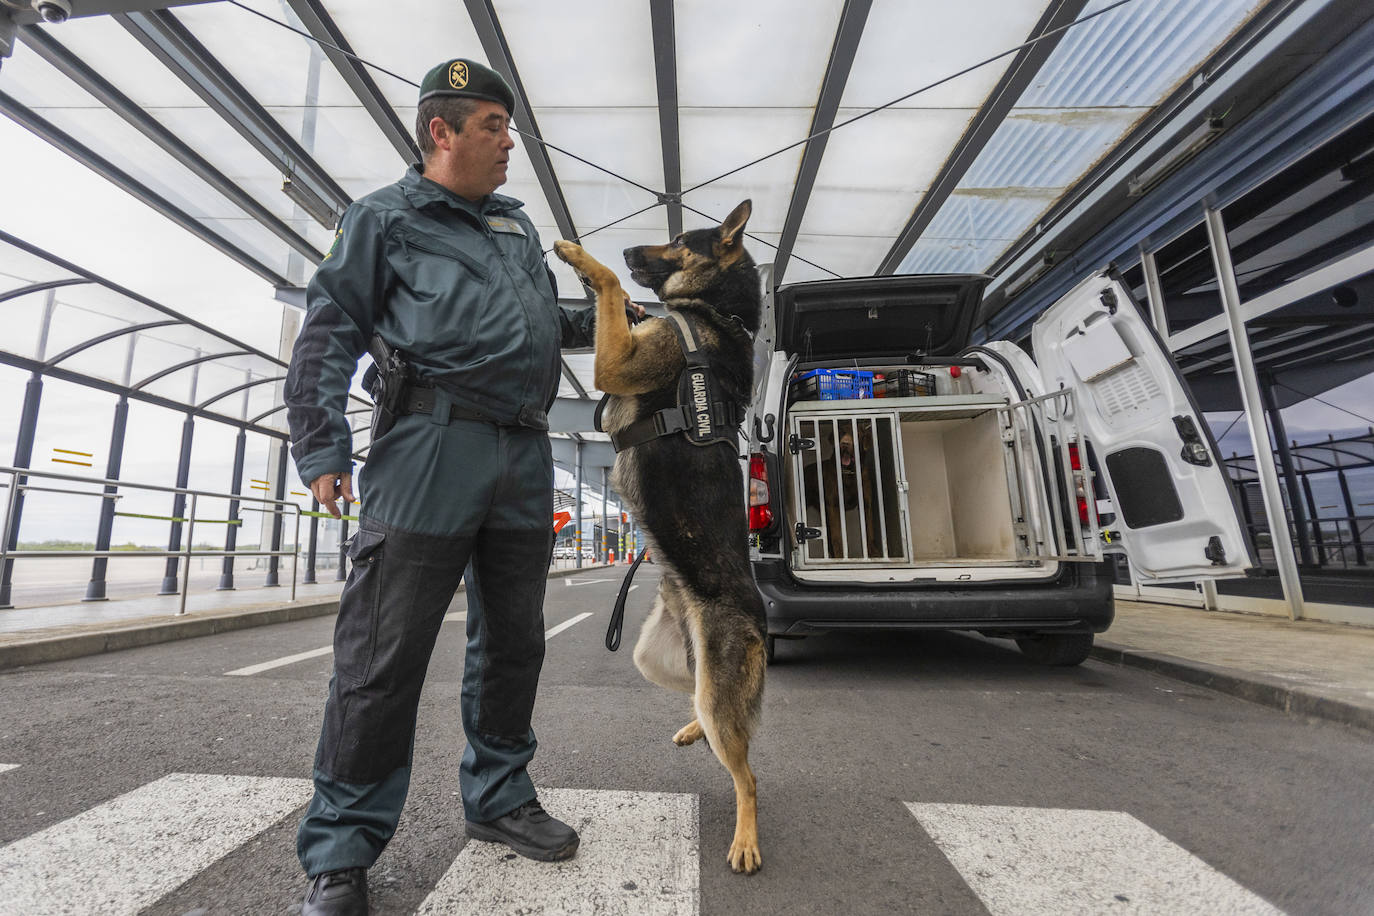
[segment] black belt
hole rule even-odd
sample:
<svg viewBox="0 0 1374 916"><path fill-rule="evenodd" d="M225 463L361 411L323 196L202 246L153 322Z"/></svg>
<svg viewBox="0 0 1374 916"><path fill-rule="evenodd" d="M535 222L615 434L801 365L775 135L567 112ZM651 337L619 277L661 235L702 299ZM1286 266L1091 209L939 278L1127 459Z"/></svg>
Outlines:
<svg viewBox="0 0 1374 916"><path fill-rule="evenodd" d="M432 387L412 386L409 391L402 412L404 414L432 415L437 402L436 389ZM502 426L496 419L477 411L450 403L448 420L475 420Z"/></svg>

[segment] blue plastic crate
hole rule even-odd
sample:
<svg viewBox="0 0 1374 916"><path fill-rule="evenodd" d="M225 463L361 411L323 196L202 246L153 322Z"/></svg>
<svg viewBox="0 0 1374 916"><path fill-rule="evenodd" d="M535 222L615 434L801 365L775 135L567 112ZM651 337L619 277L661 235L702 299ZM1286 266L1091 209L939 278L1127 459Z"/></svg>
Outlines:
<svg viewBox="0 0 1374 916"><path fill-rule="evenodd" d="M795 377L794 382L798 387L799 396L803 399L816 400L840 400L873 398L873 372L862 370L830 369L816 369L802 373Z"/></svg>

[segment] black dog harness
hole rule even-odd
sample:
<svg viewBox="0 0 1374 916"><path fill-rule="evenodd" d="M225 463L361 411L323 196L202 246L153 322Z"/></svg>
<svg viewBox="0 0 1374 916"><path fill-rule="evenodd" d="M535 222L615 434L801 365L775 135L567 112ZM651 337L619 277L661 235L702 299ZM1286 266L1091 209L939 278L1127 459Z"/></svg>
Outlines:
<svg viewBox="0 0 1374 916"><path fill-rule="evenodd" d="M679 376L677 406L659 410L610 435L616 453L660 437L682 433L692 445L705 446L723 442L736 445L741 412L735 401L722 398L714 375L700 349L698 337L690 319L678 312L670 310L667 317L681 344L687 364ZM601 415L610 394L598 405L594 419L595 428L602 432Z"/></svg>

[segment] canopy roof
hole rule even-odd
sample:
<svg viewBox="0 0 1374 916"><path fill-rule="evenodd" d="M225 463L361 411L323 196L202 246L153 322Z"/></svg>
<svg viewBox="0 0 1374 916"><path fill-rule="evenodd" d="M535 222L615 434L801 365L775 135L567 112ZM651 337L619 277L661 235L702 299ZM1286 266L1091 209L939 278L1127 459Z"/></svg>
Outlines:
<svg viewBox="0 0 1374 916"><path fill-rule="evenodd" d="M300 287L331 242L335 219L349 201L395 179L416 156L412 127L417 83L429 66L456 55L486 60L516 87L518 140L504 192L523 200L544 241L574 237L607 264L619 265L621 250L720 219L743 197L754 200L750 248L778 282L893 273L992 273L1082 177L1137 129L1266 4L1259 0L978 0L939 4L884 0L692 0L592 0L574 5L505 0L435 3L418 0L229 0L150 9L156 4L87 0L65 24L22 24L17 49L0 70L0 110L121 185L280 288ZM567 358L564 397L594 396L589 356ZM556 258L553 263L563 295L576 297L580 285Z"/></svg>

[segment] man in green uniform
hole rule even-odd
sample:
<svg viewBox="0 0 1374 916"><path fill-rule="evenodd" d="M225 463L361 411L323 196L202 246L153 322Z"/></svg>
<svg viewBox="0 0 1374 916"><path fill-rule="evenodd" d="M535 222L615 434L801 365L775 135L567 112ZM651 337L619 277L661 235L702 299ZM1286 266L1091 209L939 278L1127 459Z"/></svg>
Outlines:
<svg viewBox="0 0 1374 916"><path fill-rule="evenodd" d="M492 193L506 180L514 94L500 75L475 61L456 59L433 68L422 82L416 130L424 159L398 182L356 201L346 211L333 247L309 283L306 315L284 387L294 459L317 500L337 516L336 498L353 499L350 431L343 413L350 381L373 334L404 355L414 375L393 427L374 439L361 479L362 516L348 552L354 566L342 594L334 641L334 667L314 769L315 793L298 830L298 854L310 881L303 914L366 914L366 873L393 834L408 788L418 700L437 631L466 568L468 589L467 648L460 714L467 740L459 771L468 836L506 843L523 855L542 860L566 859L577 851L577 832L542 811L526 768L537 746L530 722L544 650L542 603L552 546L553 466L546 413L559 387L560 346L591 346L595 309L561 310L533 224L514 199Z"/></svg>

